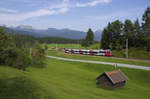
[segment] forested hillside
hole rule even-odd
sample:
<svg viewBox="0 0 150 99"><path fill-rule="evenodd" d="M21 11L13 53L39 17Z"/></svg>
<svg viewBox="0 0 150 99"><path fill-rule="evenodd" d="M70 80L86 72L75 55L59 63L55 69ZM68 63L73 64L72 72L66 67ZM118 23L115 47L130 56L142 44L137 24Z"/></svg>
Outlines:
<svg viewBox="0 0 150 99"><path fill-rule="evenodd" d="M133 22L129 19L126 19L125 22L122 22L118 20L114 21L115 22L108 23L108 25L104 28L101 43L101 45L103 49L121 50L122 50L126 48L126 45L128 40L128 45L129 49L132 48L136 48L144 50L150 50L150 7L148 7L144 13L142 17L142 22L141 24L137 18L137 20Z"/></svg>
<svg viewBox="0 0 150 99"><path fill-rule="evenodd" d="M33 37L29 36L23 36L15 34L8 35L6 32L6 30L4 28L0 27L0 65L4 65L12 67L19 69L24 70L29 66L44 67L44 61L43 63L45 56L45 51L42 47Z"/></svg>

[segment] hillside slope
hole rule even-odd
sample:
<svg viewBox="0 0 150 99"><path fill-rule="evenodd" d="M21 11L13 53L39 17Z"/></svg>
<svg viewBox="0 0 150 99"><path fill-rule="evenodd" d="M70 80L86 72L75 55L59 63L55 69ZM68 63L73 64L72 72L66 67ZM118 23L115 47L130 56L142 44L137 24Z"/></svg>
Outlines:
<svg viewBox="0 0 150 99"><path fill-rule="evenodd" d="M145 99L149 99L150 95L149 93L150 91L150 83L149 85L150 79L150 71L138 70L133 69L119 68L120 69L127 75L129 79L127 82L125 87L120 89L112 90L104 89L96 86L96 77L98 76L105 71L109 71L114 69L115 68L104 65L90 64L85 63L73 62L60 61L52 59L47 59L46 62L46 68L28 68L25 72L17 70L12 68L1 66L0 69L0 89L1 87L0 94L0 98L3 99L92 99L101 99L99 98L106 99L138 99L142 98Z"/></svg>

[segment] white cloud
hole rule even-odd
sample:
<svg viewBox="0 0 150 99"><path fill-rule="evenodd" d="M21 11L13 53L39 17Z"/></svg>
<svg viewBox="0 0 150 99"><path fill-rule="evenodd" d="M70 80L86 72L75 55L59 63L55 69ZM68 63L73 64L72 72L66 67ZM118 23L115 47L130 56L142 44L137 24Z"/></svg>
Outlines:
<svg viewBox="0 0 150 99"><path fill-rule="evenodd" d="M5 12L14 13L18 11L15 10L3 8L0 8L0 12Z"/></svg>
<svg viewBox="0 0 150 99"><path fill-rule="evenodd" d="M28 12L24 13L5 13L8 12L17 12L17 11L9 9L0 8L0 11L3 10L3 12L0 12L0 22L3 24L7 24L16 22L20 21L24 21L24 20L36 17L51 15L53 15L62 14L68 12L70 8L83 7L92 6L96 6L97 4L108 3L112 0L93 0L92 2L82 3L84 4L78 3L76 3L78 4L74 6L70 4L70 0L61 0L63 1L59 4L54 5L44 8L33 11Z"/></svg>
<svg viewBox="0 0 150 99"><path fill-rule="evenodd" d="M66 4L70 1L68 0L62 0L64 1L60 4L53 6L43 9L41 9L25 13L13 14L4 13L0 13L0 22L3 24L7 24L13 22L19 21L23 21L30 18L49 15L54 15L66 13L69 9L67 5L69 4ZM7 9L8 10L7 13L8 11L11 12L9 11L13 12L13 9L12 11Z"/></svg>
<svg viewBox="0 0 150 99"><path fill-rule="evenodd" d="M121 11L116 12L107 14L105 15L93 16L89 16L87 17L91 20L95 20L100 22L101 21L109 22L112 21L117 20L120 19L118 20L124 19L128 19L126 18L132 19L130 18L134 16L138 16L138 17L134 17L136 20L136 18L141 17L142 14L144 9L146 8L131 8L133 9L128 9Z"/></svg>
<svg viewBox="0 0 150 99"><path fill-rule="evenodd" d="M77 2L76 7L86 7L90 6L91 7L95 6L99 4L103 4L110 3L112 1L110 0L93 0L93 1L85 3L78 3Z"/></svg>
<svg viewBox="0 0 150 99"><path fill-rule="evenodd" d="M42 16L48 15L52 15L61 14L66 12L69 10L66 8L60 8L62 9L55 10L51 10L41 9L36 11L20 14L4 14L0 13L0 18L1 16L0 21L4 23L6 22L9 22L22 21L30 18Z"/></svg>

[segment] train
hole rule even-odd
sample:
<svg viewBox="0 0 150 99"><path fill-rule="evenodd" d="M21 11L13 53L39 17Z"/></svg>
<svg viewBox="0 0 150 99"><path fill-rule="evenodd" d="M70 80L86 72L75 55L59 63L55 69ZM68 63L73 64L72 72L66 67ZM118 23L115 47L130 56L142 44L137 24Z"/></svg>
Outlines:
<svg viewBox="0 0 150 99"><path fill-rule="evenodd" d="M109 50L101 50L103 49L98 50L94 50L82 49L65 49L65 53L72 54L76 54L87 55L100 56L113 56L112 51L108 49Z"/></svg>

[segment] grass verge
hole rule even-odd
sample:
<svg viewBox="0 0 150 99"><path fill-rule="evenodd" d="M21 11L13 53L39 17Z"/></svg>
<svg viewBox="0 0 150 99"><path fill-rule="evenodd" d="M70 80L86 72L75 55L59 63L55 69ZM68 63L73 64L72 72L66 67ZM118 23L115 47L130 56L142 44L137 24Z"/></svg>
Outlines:
<svg viewBox="0 0 150 99"><path fill-rule="evenodd" d="M54 51L48 51L47 55L55 56L67 58L75 59L88 60L99 61L108 62L121 63L134 65L138 65L150 67L150 61L139 60L133 59L127 59L121 58L107 57L94 56L82 55L68 54L67 54L62 51L56 51L52 50Z"/></svg>

